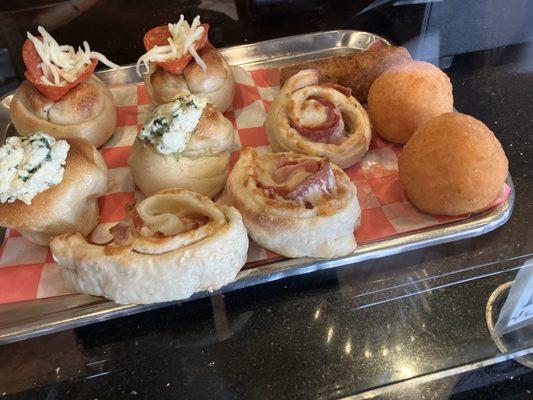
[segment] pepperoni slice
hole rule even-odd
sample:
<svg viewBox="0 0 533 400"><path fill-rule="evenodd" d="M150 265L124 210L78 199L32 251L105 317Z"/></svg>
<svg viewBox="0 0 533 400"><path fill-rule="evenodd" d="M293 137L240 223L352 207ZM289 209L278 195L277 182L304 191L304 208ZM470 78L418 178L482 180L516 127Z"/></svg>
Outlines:
<svg viewBox="0 0 533 400"><path fill-rule="evenodd" d="M168 44L168 38L172 36L167 25L156 27L150 30L144 35L143 41L146 51L150 50L156 46L163 46ZM185 55L172 60L161 62L156 62L159 66L168 72L177 75L181 74L192 59L192 55L189 52ZM201 37L195 41L194 45L195 51L205 46L208 40L208 36L209 24L200 24L205 29Z"/></svg>
<svg viewBox="0 0 533 400"><path fill-rule="evenodd" d="M95 68L98 63L98 59L93 59L83 72L78 75L75 81L71 82L64 86L48 85L40 81L40 79L43 73L39 65L42 61L35 48L34 44L28 39L23 43L22 54L24 63L26 67L25 76L33 85L34 87L46 97L53 101L58 101L70 91L86 79L91 76ZM38 39L43 40L39 36Z"/></svg>
<svg viewBox="0 0 533 400"><path fill-rule="evenodd" d="M284 197L292 200L305 199L306 197L313 188L318 188L323 193L332 193L335 185L335 178L329 160L326 160L318 171L310 175L299 185Z"/></svg>
<svg viewBox="0 0 533 400"><path fill-rule="evenodd" d="M326 120L322 125L315 127L300 126L290 119L289 122L290 126L303 136L313 141L325 143L337 143L342 137L344 127L344 123L341 115L334 103L326 99L317 97L311 97L307 100L315 100L324 106L327 110L327 115Z"/></svg>

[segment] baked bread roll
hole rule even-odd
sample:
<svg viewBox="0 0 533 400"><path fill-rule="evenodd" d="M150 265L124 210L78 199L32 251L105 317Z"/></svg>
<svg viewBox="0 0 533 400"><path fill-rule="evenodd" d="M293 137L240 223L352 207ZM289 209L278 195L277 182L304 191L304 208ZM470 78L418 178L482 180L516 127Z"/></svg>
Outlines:
<svg viewBox="0 0 533 400"><path fill-rule="evenodd" d="M97 224L99 218L98 197L106 193L108 178L106 166L100 154L93 145L84 139L70 138L56 141L53 137L43 134L36 134L27 138L9 137L0 151L0 226L17 229L22 235L32 242L41 245L48 245L51 237L69 232L79 232L83 235L88 235Z"/></svg>
<svg viewBox="0 0 533 400"><path fill-rule="evenodd" d="M315 257L328 258L341 256L353 252L356 247L354 231L359 222L361 212L356 195L356 189L347 176L339 167L325 159L293 153L260 153L252 148L246 148L242 152L228 179L227 190L230 202L241 212L249 234L256 243L281 255L289 257Z"/></svg>
<svg viewBox="0 0 533 400"><path fill-rule="evenodd" d="M350 89L334 84L322 82L317 70L304 70L290 77L275 98L268 112L264 127L273 151L277 152L290 151L327 158L342 168L347 168L360 160L367 151L371 140L371 125L365 110L350 93Z"/></svg>
<svg viewBox="0 0 533 400"><path fill-rule="evenodd" d="M415 61L394 66L386 71L374 81L370 89L368 97L368 110L373 125L377 133L386 140L396 143L407 143L418 127L441 114L453 111L453 102L452 87L449 77L441 70L430 63L419 61Z"/></svg>
<svg viewBox="0 0 533 400"><path fill-rule="evenodd" d="M501 145L490 129L480 121L470 116L458 113L446 113L435 118L420 127L405 146L399 158L399 174L401 183L409 200L420 210L437 215L460 215L482 210L491 205L502 191L507 174L508 162Z"/></svg>
<svg viewBox="0 0 533 400"><path fill-rule="evenodd" d="M195 17L190 26L181 14L179 22L156 27L147 32L142 40L147 51L137 62L137 71L140 76L140 66L143 62L147 70L144 76L145 89L152 102L156 106L173 101L177 96L186 93L190 93L204 98L221 112L226 111L231 105L234 94L234 80L232 71L223 57L208 41L209 24L201 24L199 16Z"/></svg>
<svg viewBox="0 0 533 400"><path fill-rule="evenodd" d="M233 100L235 89L235 84L233 74L231 69L222 55L213 46L207 46L198 51L199 56L204 60L207 66L206 72L193 60L184 70L182 74L176 75L168 72L154 63L150 64L148 73L143 76L146 91L152 102L156 106L173 101L178 95L189 92L197 96L206 98L215 108L221 112L225 112L231 105Z"/></svg>
<svg viewBox="0 0 533 400"><path fill-rule="evenodd" d="M87 140L97 147L102 146L113 134L116 124L116 109L113 96L110 90L94 76L92 76L78 85L58 101L52 101L39 92L29 81L24 81L16 91L10 105L11 119L16 130L22 136L28 136L39 131L44 132L56 138L82 138Z"/></svg>
<svg viewBox="0 0 533 400"><path fill-rule="evenodd" d="M66 285L83 293L107 297L119 303L150 303L184 299L199 291L217 289L233 280L246 261L248 245L248 237L239 212L232 207L217 205L204 196L186 190L169 189L147 198L134 207L130 206L124 219L109 231L113 237L109 243L102 245L88 243L80 234L66 234L54 238L51 243L52 254L61 267L61 273Z"/></svg>
<svg viewBox="0 0 533 400"><path fill-rule="evenodd" d="M136 139L132 147L128 161L135 183L147 197L161 190L169 188L184 188L211 197L217 194L224 187L227 177L231 151L237 150L232 123L210 105L192 95L188 95L156 108Z"/></svg>

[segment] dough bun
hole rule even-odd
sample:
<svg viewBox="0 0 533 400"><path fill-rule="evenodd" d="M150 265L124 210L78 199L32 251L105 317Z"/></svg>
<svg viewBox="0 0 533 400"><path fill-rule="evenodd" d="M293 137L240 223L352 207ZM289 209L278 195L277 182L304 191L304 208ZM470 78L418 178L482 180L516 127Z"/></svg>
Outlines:
<svg viewBox="0 0 533 400"><path fill-rule="evenodd" d="M414 61L392 67L377 78L371 86L368 97L368 109L373 126L378 134L383 138L391 142L405 144L419 127L433 118L441 114L453 111L453 105L452 86L449 78L443 71L429 63L420 61Z"/></svg>
<svg viewBox="0 0 533 400"><path fill-rule="evenodd" d="M98 197L106 193L108 180L107 168L100 154L93 145L84 139L74 138L66 138L70 146L67 157L65 169L62 181L46 190L37 194L29 205L18 200L12 203L0 203L0 225L18 230L27 239L39 245L48 245L51 237L69 232L79 232L84 236L88 235L98 223L99 218Z"/></svg>
<svg viewBox="0 0 533 400"><path fill-rule="evenodd" d="M231 151L235 150L235 135L232 124L219 112L208 105L202 114L196 129L185 149L178 158L173 154L160 154L151 143L135 138L128 161L135 183L146 196L150 196L164 189L173 188L184 188L211 197L220 192L224 186L227 178Z"/></svg>
<svg viewBox="0 0 533 400"><path fill-rule="evenodd" d="M201 68L193 59L184 70L183 74L177 75L171 74L160 67L155 63L151 63L149 71L144 77L145 89L152 102L156 106L171 102L179 95L187 91L199 97L203 97L221 112L225 112L231 105L233 100L235 89L235 84L233 74L230 67L222 55L214 47L207 45L198 52L200 56L206 64L208 69L204 72Z"/></svg>
<svg viewBox="0 0 533 400"><path fill-rule="evenodd" d="M409 200L420 210L437 215L460 215L482 210L491 205L501 192L507 175L508 161L500 143L489 128L480 121L470 116L458 113L445 113L433 119L419 128L404 148L399 158L399 174L401 183Z"/></svg>
<svg viewBox="0 0 533 400"><path fill-rule="evenodd" d="M56 138L82 138L88 140L96 147L100 147L112 136L116 126L116 109L113 96L110 90L99 80L95 76L91 76L66 94L63 98L56 102L44 97L28 80L24 81L16 91L10 105L11 119L16 130L22 136L28 136L40 131L48 134Z"/></svg>

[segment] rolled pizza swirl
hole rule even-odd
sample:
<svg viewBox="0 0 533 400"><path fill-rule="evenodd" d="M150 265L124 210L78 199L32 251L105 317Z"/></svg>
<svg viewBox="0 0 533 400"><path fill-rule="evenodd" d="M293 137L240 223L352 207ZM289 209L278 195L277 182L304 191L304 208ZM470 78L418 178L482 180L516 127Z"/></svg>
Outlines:
<svg viewBox="0 0 533 400"><path fill-rule="evenodd" d="M356 195L356 190L346 174L337 166L325 159L293 153L259 153L254 149L246 148L242 152L228 179L227 189L230 202L241 212L250 237L260 245L277 253L289 257L302 257L306 256L328 258L340 256L353 252L356 246L353 232L359 222L361 212Z"/></svg>
<svg viewBox="0 0 533 400"><path fill-rule="evenodd" d="M0 204L0 225L18 230L22 235L32 242L44 246L49 244L51 237L69 232L80 232L82 236L89 234L97 225L99 217L98 197L102 196L107 191L108 175L107 168L102 157L95 147L84 139L68 138L66 140L70 146L66 160L65 170L61 182L37 194L32 200L31 204L26 204L19 200L11 203Z"/></svg>
<svg viewBox="0 0 533 400"><path fill-rule="evenodd" d="M205 98L217 109L221 112L227 111L233 100L235 88L234 78L230 67L219 51L210 45L207 45L198 51L198 55L202 58L208 68L204 71L195 61L191 61L181 74L173 74L163 69L155 63L151 63L148 73L144 75L145 89L152 102L156 106L173 101L178 95L189 92L197 96Z"/></svg>
<svg viewBox="0 0 533 400"><path fill-rule="evenodd" d="M208 104L201 114L198 124L184 149L178 156L174 153L170 154L161 154L152 144L137 138L132 147L128 162L135 182L144 194L149 196L161 190L175 187L184 188L211 197L217 194L224 187L227 177L231 151L235 150L236 146L233 127L230 121Z"/></svg>
<svg viewBox="0 0 533 400"><path fill-rule="evenodd" d="M338 85L322 82L319 73L315 70L304 70L289 78L275 98L268 112L264 127L273 151L277 152L290 151L327 158L342 168L347 168L360 160L367 151L371 140L371 124L366 112L356 99L350 95L350 89Z"/></svg>
<svg viewBox="0 0 533 400"><path fill-rule="evenodd" d="M130 206L124 219L109 231L114 236L110 243L102 245L88 243L80 234L67 234L54 238L51 243L51 249L54 257L61 266L61 273L66 285L84 293L107 297L119 303L149 303L185 299L197 291L217 289L233 280L246 261L248 245L248 237L239 212L232 207L217 205L204 196L186 190L168 189L144 200L135 207Z"/></svg>

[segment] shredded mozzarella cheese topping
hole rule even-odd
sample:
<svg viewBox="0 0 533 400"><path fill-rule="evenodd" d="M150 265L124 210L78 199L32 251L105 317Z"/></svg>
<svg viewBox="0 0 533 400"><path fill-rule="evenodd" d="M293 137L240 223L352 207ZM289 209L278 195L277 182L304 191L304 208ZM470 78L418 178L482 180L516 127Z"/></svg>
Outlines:
<svg viewBox="0 0 533 400"><path fill-rule="evenodd" d="M74 82L80 73L84 71L91 62L91 59L97 59L107 66L113 69L119 69L120 66L110 61L102 54L91 50L87 41L83 42L83 49L79 47L76 52L72 46L66 45L59 45L56 40L40 25L37 29L42 37L42 41L27 31L27 37L34 45L36 50L43 62L39 65L43 73L40 79L42 83L54 86L65 86L69 83Z"/></svg>
<svg viewBox="0 0 533 400"><path fill-rule="evenodd" d="M182 14L179 20L176 24L169 23L168 26L171 35L168 39L168 45L159 46L155 46L139 58L136 65L137 74L141 77L140 67L142 63L145 68L145 75L149 70L149 62L162 62L169 61L176 58L182 57L188 53L192 56L198 65L205 71L207 67L205 63L198 54L194 46L194 42L200 38L204 34L204 29L201 25L200 16L195 17L191 25L185 20Z"/></svg>

